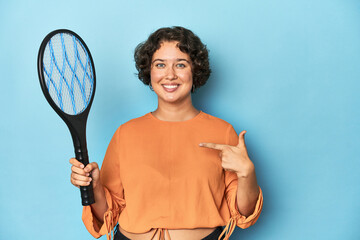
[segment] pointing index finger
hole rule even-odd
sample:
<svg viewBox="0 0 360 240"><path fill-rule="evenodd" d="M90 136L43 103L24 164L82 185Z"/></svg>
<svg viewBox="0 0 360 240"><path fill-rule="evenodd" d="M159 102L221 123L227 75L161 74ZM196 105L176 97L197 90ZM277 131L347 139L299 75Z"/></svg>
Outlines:
<svg viewBox="0 0 360 240"><path fill-rule="evenodd" d="M220 144L212 143L200 143L199 145L200 147L204 147L213 149L220 150L220 151L225 150L223 149L229 145Z"/></svg>

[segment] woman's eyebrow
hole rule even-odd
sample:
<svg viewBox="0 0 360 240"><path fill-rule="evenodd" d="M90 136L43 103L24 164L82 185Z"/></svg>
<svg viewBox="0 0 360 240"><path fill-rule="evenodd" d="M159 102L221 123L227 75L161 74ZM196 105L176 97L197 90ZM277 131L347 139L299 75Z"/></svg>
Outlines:
<svg viewBox="0 0 360 240"><path fill-rule="evenodd" d="M176 59L177 62L181 61L185 61L189 63L190 65L190 61L186 59L180 58ZM157 61L164 62L167 60L161 59L155 59L151 62L153 63Z"/></svg>
<svg viewBox="0 0 360 240"><path fill-rule="evenodd" d="M160 59L156 59L151 62L153 63L157 61L158 61L164 62L166 60Z"/></svg>
<svg viewBox="0 0 360 240"><path fill-rule="evenodd" d="M190 61L186 59L175 59L178 61L185 61L189 63L190 63Z"/></svg>

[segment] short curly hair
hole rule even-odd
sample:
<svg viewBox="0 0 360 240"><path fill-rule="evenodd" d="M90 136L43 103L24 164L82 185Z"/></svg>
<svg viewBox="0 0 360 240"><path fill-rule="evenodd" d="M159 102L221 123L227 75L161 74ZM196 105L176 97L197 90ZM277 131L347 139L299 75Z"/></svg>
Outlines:
<svg viewBox="0 0 360 240"><path fill-rule="evenodd" d="M136 48L134 55L136 67L138 74L138 78L146 85L150 86L151 81L150 74L152 57L156 50L158 50L163 42L168 42L175 41L179 43L178 46L181 51L188 54L192 63L192 69L194 90L205 84L210 76L211 72L209 61L208 51L205 45L201 42L200 38L191 31L185 28L178 26L161 28L152 33L145 42L140 43Z"/></svg>

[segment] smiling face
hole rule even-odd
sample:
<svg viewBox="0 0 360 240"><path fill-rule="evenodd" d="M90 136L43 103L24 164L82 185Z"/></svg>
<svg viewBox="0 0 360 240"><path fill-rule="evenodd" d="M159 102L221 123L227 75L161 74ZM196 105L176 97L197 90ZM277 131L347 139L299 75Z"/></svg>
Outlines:
<svg viewBox="0 0 360 240"><path fill-rule="evenodd" d="M178 42L163 42L158 50L154 53L152 57L151 70L150 74L152 87L154 91L158 96L159 103L161 101L169 103L174 103L181 102L185 100L191 100L191 91L193 82L191 60L188 54L181 51L177 46Z"/></svg>

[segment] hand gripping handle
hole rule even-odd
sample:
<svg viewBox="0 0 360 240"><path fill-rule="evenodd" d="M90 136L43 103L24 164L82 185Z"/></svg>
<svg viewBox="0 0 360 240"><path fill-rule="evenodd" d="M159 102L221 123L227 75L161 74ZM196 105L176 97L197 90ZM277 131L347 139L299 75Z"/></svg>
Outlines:
<svg viewBox="0 0 360 240"><path fill-rule="evenodd" d="M82 203L83 206L88 206L94 203L95 203L94 195L93 190L93 186L91 181L89 186L80 186L80 188ZM89 160L87 150L86 148L83 152L81 149L82 148L77 148L76 147L75 152L76 159L86 166L89 164ZM91 177L91 173L90 176L88 177Z"/></svg>

